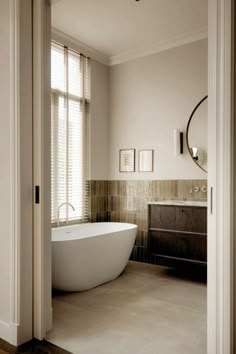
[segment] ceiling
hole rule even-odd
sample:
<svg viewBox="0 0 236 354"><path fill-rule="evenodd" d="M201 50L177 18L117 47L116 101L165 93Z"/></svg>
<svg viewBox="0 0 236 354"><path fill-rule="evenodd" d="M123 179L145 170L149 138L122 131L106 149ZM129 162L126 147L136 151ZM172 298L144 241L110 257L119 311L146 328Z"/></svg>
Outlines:
<svg viewBox="0 0 236 354"><path fill-rule="evenodd" d="M200 39L207 35L207 14L208 0L142 0L138 1L134 0L54 0L52 3L52 27L64 33L109 57L113 57L135 55L139 56L138 53L151 51L156 48L185 37Z"/></svg>

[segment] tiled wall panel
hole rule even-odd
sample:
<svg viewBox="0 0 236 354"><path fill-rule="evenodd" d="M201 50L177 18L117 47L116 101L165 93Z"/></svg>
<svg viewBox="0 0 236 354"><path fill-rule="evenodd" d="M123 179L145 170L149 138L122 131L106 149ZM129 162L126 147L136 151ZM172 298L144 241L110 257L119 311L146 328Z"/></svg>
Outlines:
<svg viewBox="0 0 236 354"><path fill-rule="evenodd" d="M203 201L207 200L207 193L199 192L190 192L193 187L200 187L208 184L206 180L159 180L135 181L130 180L126 181L91 181L91 222L100 222L105 221L134 223L138 225L138 232L134 248L130 259L144 262L148 262L147 246L148 236L148 210L147 203L151 201L166 200L188 200Z"/></svg>

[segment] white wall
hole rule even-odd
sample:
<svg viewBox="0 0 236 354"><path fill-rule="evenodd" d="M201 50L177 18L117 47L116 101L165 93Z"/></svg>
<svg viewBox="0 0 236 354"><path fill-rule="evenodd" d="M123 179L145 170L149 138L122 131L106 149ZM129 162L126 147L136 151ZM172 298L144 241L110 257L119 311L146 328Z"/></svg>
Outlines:
<svg viewBox="0 0 236 354"><path fill-rule="evenodd" d="M110 72L110 83L109 152L109 179L204 179L208 176L195 165L188 154L186 144L184 148L184 156L174 157L173 136L173 128L179 128L185 130L190 114L195 106L207 93L207 40L201 40L129 62L111 67ZM154 149L154 173L119 173L119 150L124 148L147 149Z"/></svg>
<svg viewBox="0 0 236 354"><path fill-rule="evenodd" d="M91 180L103 180L108 178L108 173L109 145L108 139L109 129L109 67L98 62L94 60L91 60L91 128L90 132L91 146Z"/></svg>
<svg viewBox="0 0 236 354"><path fill-rule="evenodd" d="M91 149L90 153L91 159L91 179L101 180L106 179L204 179L208 176L194 164L189 155L185 143L183 156L174 157L173 128L179 128L185 130L191 112L200 99L207 95L207 40L201 40L122 64L110 67L91 59L91 116L90 133ZM119 173L119 150L123 148L135 148L137 153L139 149L154 149L154 173ZM52 33L52 38L78 51L82 49L70 37ZM138 161L136 161L136 171L138 166Z"/></svg>

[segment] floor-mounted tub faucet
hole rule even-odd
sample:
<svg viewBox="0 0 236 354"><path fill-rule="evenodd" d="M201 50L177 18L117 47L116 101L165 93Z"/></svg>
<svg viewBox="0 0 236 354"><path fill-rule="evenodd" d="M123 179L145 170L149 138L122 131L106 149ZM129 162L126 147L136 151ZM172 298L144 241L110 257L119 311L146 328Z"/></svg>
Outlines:
<svg viewBox="0 0 236 354"><path fill-rule="evenodd" d="M74 212L75 210L75 209L73 205L71 203L67 202L65 202L61 203L58 207L57 214L57 225L59 228L60 220L60 208L64 205L69 205L73 210Z"/></svg>

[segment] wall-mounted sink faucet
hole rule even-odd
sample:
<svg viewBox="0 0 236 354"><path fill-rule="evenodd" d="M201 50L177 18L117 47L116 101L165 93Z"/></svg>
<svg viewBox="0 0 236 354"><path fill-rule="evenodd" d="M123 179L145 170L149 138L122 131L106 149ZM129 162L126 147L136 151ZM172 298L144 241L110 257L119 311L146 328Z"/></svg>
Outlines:
<svg viewBox="0 0 236 354"><path fill-rule="evenodd" d="M64 205L69 205L73 210L74 212L75 210L74 206L70 203L68 202L63 202L65 203L61 203L58 207L57 214L57 225L59 228L60 222L60 208Z"/></svg>
<svg viewBox="0 0 236 354"><path fill-rule="evenodd" d="M198 193L200 191L200 187L196 186L192 188L191 188L189 192L191 194L194 192Z"/></svg>
<svg viewBox="0 0 236 354"><path fill-rule="evenodd" d="M191 195L193 192L197 193L201 191L202 193L206 193L207 191L207 186L202 186L200 187L196 186L192 188L191 188L189 192Z"/></svg>

